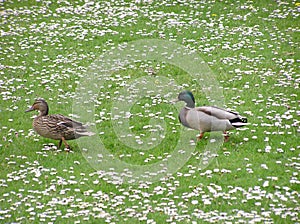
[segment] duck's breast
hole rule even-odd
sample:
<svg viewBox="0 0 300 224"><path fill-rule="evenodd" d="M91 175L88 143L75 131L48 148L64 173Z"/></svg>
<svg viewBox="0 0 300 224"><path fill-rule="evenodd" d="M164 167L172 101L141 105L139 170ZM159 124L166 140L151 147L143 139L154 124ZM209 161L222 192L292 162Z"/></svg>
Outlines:
<svg viewBox="0 0 300 224"><path fill-rule="evenodd" d="M188 122L187 121L187 115L190 109L185 107L180 111L179 115L179 119L180 123L186 127L191 128Z"/></svg>

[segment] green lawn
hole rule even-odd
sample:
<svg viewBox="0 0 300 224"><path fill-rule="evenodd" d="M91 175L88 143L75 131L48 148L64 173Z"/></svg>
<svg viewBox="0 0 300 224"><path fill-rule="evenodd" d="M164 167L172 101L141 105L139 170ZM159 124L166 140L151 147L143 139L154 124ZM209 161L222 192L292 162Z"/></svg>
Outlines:
<svg viewBox="0 0 300 224"><path fill-rule="evenodd" d="M299 174L300 164L299 135L300 131L299 88L300 79L299 22L300 2L292 1L159 1L102 1L98 2L76 1L13 1L4 1L1 11L0 66L0 165L0 223L11 223L173 223L300 223L300 187ZM182 127L178 120L178 111L184 104L173 104L169 101L186 88L194 93L197 105L217 105L241 112L252 124L243 129L230 131L230 141L223 144L221 135L207 132L201 141L196 141L197 132ZM46 99L52 113L59 113L90 124L97 135L69 142L73 150L69 152L57 148L58 141L39 137L32 129L32 120L35 113L23 113L39 97ZM174 169L164 173L159 173L161 163ZM155 43L142 53L145 45L136 43ZM181 46L188 54L178 51L172 46ZM206 156L211 156L206 165Z"/></svg>

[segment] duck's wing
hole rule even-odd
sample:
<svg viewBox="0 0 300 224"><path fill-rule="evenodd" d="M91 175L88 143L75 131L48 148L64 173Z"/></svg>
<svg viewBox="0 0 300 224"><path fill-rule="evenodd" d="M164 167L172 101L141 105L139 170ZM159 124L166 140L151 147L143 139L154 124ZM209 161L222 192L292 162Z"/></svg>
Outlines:
<svg viewBox="0 0 300 224"><path fill-rule="evenodd" d="M91 136L95 134L95 133L88 131L86 126L85 126L80 122L72 120L72 119L59 114L54 114L56 115L48 115L50 116L57 121L57 125L62 129L68 130L68 132L71 131L75 133L76 138L82 136Z"/></svg>
<svg viewBox="0 0 300 224"><path fill-rule="evenodd" d="M80 129L85 128L81 122L75 121L70 118L64 116L60 114L52 114L54 115L49 115L48 118L49 119L56 123L59 126L65 126L67 128L71 128L75 129L80 128Z"/></svg>
<svg viewBox="0 0 300 224"><path fill-rule="evenodd" d="M199 107L195 108L197 111L202 112L208 115L209 116L211 116L221 120L231 120L235 119L240 118L240 115L236 112L228 111L222 108L211 106L201 106L203 107Z"/></svg>

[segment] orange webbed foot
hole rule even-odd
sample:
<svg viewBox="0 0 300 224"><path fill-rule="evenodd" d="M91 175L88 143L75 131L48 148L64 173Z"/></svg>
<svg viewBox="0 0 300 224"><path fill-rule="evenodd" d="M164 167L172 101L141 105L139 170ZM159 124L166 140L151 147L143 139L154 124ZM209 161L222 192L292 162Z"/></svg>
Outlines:
<svg viewBox="0 0 300 224"><path fill-rule="evenodd" d="M199 141L203 138L204 134L205 133L200 133L200 134L197 138L198 142Z"/></svg>

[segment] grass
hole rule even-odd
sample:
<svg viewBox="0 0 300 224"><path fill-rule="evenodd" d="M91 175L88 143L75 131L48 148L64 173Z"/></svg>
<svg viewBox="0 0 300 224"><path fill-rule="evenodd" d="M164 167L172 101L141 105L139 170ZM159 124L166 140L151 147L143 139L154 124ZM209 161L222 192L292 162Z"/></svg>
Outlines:
<svg viewBox="0 0 300 224"><path fill-rule="evenodd" d="M299 24L299 3L293 1L289 2L259 1L217 2L213 1L197 2L164 1L162 5L147 1L139 3L128 1L100 2L91 4L79 1L57 3L29 1L6 1L1 12L0 103L0 165L0 220L5 223L29 223L53 222L78 223L83 222L96 223L164 223L168 222L221 223L299 223L299 65ZM97 164L99 170L93 169L80 145L70 141L73 151L69 153L55 147L58 142L40 137L33 132L31 125L33 114L23 113L36 97L43 97L48 101L51 113L59 113L69 116L73 114L73 104L77 98L76 92L87 74L89 65L103 54L123 43L147 38L157 38L181 44L199 55L210 67L222 88L225 106L246 115L251 124L246 130L232 130L230 140L217 149L216 156L205 168L201 164L208 142L216 135L207 133L203 140L195 143L195 148L189 160L171 175L167 175L160 181L154 182L148 181L135 184L113 182L107 172L105 162ZM177 109L182 104L174 106L156 93L162 89L168 89L175 96L183 89L193 90L197 105L213 103L206 93L210 90L202 87L201 80L195 80L185 71L175 66L157 61L141 61L118 70L109 75L97 94L94 117L97 136L82 141L96 145L96 137L100 138L109 155L108 160L138 165L141 170L170 156L178 143L182 130L190 136L188 140L196 140L197 131L183 130L177 119ZM113 108L124 95L134 100L133 95L126 95L124 89L144 76L156 80L157 91L133 102L130 112L131 116L123 119L124 113ZM177 83L171 86L158 84L162 76ZM128 122L131 130L122 130L123 125L117 126L118 122ZM158 121L165 126L161 129L150 122ZM119 136L115 127L127 135ZM135 137L131 144L127 133ZM148 90L152 88L152 84L146 84ZM188 141L184 150L191 147ZM112 114L122 116L113 119Z"/></svg>

